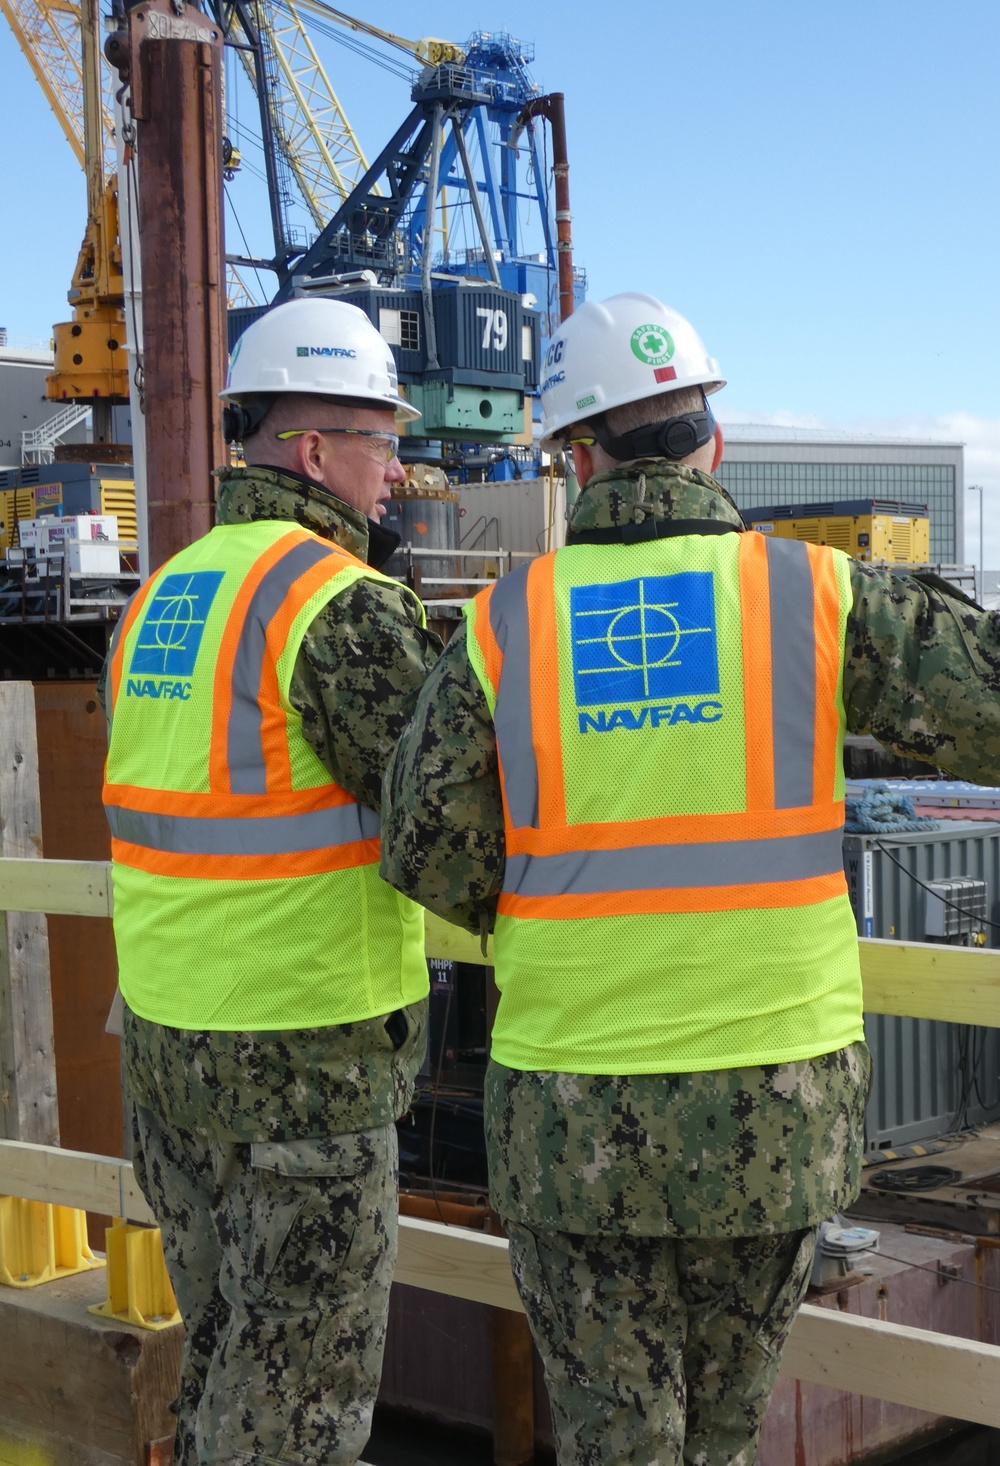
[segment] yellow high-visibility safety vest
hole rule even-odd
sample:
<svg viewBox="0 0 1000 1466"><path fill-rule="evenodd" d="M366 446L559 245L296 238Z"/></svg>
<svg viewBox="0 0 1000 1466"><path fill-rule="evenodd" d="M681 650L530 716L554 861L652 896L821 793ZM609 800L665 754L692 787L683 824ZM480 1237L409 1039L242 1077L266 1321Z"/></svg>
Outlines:
<svg viewBox="0 0 1000 1466"><path fill-rule="evenodd" d="M504 800L506 863L495 938L497 980L502 996L493 1031L493 1057L512 1068L587 1073L691 1072L813 1058L864 1037L856 930L843 874L842 666L851 589L848 557L829 549L752 534L688 535L631 545L571 545L541 558L480 594L467 611L468 649L494 718Z"/></svg>
<svg viewBox="0 0 1000 1466"><path fill-rule="evenodd" d="M385 579L349 553L296 525L272 521L216 528L163 566L139 591L115 635L110 684L113 713L104 800L112 834L115 928L122 991L131 1008L145 1019L185 1029L260 1030L324 1026L375 1017L414 1002L428 991L421 910L379 879L379 818L336 783L303 736L300 716L288 700L290 683L302 637L323 606L361 578Z"/></svg>

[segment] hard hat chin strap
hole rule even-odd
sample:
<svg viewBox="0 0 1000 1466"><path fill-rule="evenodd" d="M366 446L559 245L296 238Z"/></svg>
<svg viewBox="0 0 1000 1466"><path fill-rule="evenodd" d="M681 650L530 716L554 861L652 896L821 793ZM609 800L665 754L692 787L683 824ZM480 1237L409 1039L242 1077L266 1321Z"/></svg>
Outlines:
<svg viewBox="0 0 1000 1466"><path fill-rule="evenodd" d="M674 461L681 461L712 440L717 426L711 411L707 406L703 411L686 413L634 429L618 436L613 435L608 431L605 417L591 419L595 439L604 451L617 460L622 461L644 458L664 458Z"/></svg>

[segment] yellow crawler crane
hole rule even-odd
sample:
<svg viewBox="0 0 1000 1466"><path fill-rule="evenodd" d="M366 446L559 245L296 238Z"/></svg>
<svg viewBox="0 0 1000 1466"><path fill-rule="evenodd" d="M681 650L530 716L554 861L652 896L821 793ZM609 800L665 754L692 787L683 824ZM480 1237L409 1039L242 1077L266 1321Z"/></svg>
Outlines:
<svg viewBox="0 0 1000 1466"><path fill-rule="evenodd" d="M85 403L93 408L95 441L111 442L111 406L128 400L128 371L125 344L124 287L118 224L117 178L110 68L101 66L99 0L0 0L0 6L84 171L87 188L87 225L68 297L73 309L72 320L55 326L55 369L47 378L47 396L56 401Z"/></svg>

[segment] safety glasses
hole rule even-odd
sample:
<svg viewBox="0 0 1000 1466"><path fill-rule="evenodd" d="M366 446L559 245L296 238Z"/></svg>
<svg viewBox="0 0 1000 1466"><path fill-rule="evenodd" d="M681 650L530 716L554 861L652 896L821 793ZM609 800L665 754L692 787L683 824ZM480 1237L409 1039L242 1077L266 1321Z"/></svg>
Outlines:
<svg viewBox="0 0 1000 1466"><path fill-rule="evenodd" d="M370 439L372 447L378 457L388 464L396 457L399 445L399 435L385 433L377 430L342 427L322 428L318 428L286 430L275 434L276 439L283 441L312 432L328 435L340 435L361 437Z"/></svg>

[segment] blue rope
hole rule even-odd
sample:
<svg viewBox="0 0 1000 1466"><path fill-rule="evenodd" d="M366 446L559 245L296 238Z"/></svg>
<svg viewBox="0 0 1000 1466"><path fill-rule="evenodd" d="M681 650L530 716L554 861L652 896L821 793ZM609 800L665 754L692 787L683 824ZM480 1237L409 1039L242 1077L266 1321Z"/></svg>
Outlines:
<svg viewBox="0 0 1000 1466"><path fill-rule="evenodd" d="M846 799L845 831L852 833L893 833L911 831L926 831L938 828L939 822L928 817L917 816L910 798L900 791L891 789L885 783L874 783L866 787L861 797Z"/></svg>

